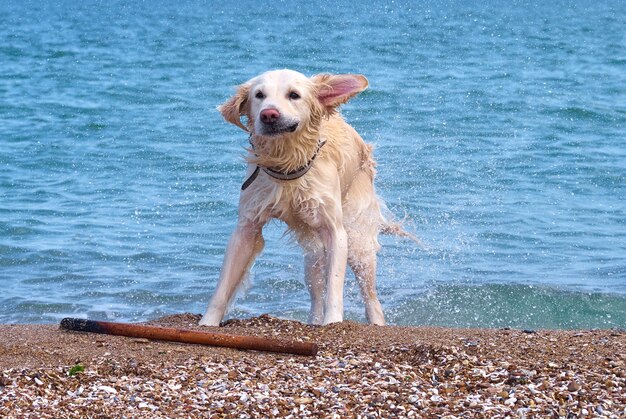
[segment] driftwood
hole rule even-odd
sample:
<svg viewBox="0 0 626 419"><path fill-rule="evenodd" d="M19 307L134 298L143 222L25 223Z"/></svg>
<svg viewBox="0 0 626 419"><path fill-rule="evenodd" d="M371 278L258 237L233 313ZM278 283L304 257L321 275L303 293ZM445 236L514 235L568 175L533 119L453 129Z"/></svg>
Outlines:
<svg viewBox="0 0 626 419"><path fill-rule="evenodd" d="M64 318L60 324L60 328L64 330L87 332L166 341L217 346L241 349L285 353L300 355L316 356L318 348L315 343L291 341L252 336L232 335L191 330L151 326L146 325L88 320L73 318Z"/></svg>

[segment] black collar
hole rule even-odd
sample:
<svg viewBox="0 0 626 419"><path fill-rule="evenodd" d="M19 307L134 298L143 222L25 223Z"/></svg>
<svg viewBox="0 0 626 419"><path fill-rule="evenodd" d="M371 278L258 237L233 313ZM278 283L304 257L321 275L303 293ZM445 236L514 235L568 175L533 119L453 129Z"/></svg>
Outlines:
<svg viewBox="0 0 626 419"><path fill-rule="evenodd" d="M261 169L272 178L280 180L295 180L305 175L311 168L322 147L326 144L326 140L318 140L318 145L316 151L306 165L291 171L287 172L280 171L269 167L264 167L257 165L254 171L246 180L243 184L240 190L245 190L257 177ZM254 145L251 144L254 150Z"/></svg>

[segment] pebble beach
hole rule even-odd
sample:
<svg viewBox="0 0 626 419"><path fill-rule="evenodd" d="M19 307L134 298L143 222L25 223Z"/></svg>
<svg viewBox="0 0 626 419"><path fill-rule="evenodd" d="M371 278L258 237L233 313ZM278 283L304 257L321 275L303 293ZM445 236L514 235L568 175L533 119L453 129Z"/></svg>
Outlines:
<svg viewBox="0 0 626 419"><path fill-rule="evenodd" d="M183 314L156 319L148 324L161 326L316 343L319 348L318 356L313 357L154 341L146 339L63 331L56 325L0 325L0 417L191 417L393 417L596 417L617 418L626 416L626 331L617 329L565 331L494 329L460 329L421 327L375 326L346 322L320 327L266 316L228 321L221 328L203 328L196 326L199 315Z"/></svg>

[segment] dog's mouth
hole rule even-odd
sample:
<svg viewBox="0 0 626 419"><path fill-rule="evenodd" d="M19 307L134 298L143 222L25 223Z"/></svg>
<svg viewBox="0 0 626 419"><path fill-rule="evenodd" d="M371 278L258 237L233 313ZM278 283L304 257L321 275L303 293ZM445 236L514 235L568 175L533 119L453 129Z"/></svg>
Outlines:
<svg viewBox="0 0 626 419"><path fill-rule="evenodd" d="M277 136L282 134L291 133L295 132L299 126L299 121L291 120L280 123L280 122L272 124L264 124L260 127L259 134L266 136Z"/></svg>
<svg viewBox="0 0 626 419"><path fill-rule="evenodd" d="M295 132L297 129L299 125L299 123L298 122L294 122L292 123L286 127L286 130L289 132Z"/></svg>

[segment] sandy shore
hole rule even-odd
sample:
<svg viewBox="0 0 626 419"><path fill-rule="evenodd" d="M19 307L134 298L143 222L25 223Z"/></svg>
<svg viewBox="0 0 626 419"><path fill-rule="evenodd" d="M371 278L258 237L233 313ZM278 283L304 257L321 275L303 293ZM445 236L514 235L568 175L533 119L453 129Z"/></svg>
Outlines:
<svg viewBox="0 0 626 419"><path fill-rule="evenodd" d="M286 355L153 341L121 337L62 331L55 325L0 325L0 417L231 417L431 417L626 417L626 332L621 330L555 331L482 330L417 327L376 327L349 322L319 327L262 316L253 319L230 322L222 328L199 328L205 330L317 342L320 350L316 357ZM194 329L199 316L187 314L156 319L152 324Z"/></svg>

